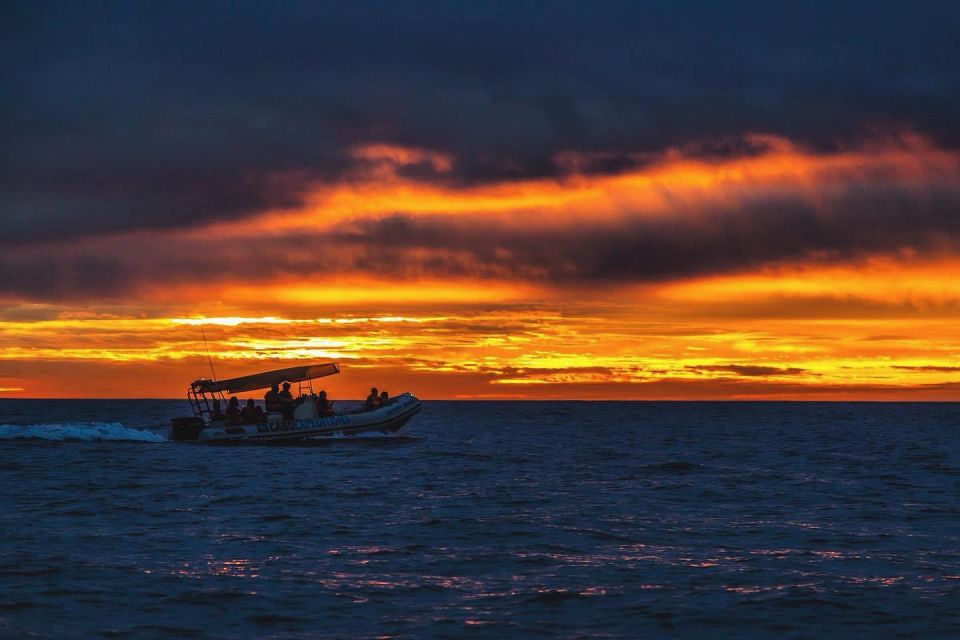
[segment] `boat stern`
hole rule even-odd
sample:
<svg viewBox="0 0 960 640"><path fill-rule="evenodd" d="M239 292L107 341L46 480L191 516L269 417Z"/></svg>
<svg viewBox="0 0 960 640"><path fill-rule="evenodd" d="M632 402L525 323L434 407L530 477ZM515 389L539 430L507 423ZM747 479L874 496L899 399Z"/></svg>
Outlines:
<svg viewBox="0 0 960 640"><path fill-rule="evenodd" d="M192 417L185 417L175 418L171 420L171 432L170 439L180 441L195 441L199 439L200 433L205 427L204 421L199 417L190 416Z"/></svg>

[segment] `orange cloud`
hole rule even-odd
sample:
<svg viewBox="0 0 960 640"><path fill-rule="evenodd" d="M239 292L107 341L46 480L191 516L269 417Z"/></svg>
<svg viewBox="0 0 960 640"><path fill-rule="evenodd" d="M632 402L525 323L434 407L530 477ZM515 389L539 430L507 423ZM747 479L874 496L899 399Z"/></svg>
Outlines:
<svg viewBox="0 0 960 640"><path fill-rule="evenodd" d="M878 180L889 180L911 188L922 189L943 180L956 184L958 177L958 154L937 148L917 134L905 133L882 138L863 148L824 155L803 150L782 137L755 134L746 138L767 150L760 155L709 160L688 155L680 148L653 156L644 156L644 167L616 175L584 175L577 172L590 156L571 151L559 155L556 162L569 170L564 179L548 178L469 186L420 181L397 175L396 167L409 164L427 163L444 173L454 160L443 154L386 145L364 145L354 150L355 157L378 162L382 169L374 174L364 173L336 184L319 184L302 210L276 212L251 221L215 225L220 232L244 234L252 229L267 233L279 233L287 226L326 226L345 220L383 216L400 212L412 215L480 215L506 218L517 226L534 221L564 224L580 220L617 219L628 213L655 216L696 215L696 208L706 203L737 202L766 193L794 192L815 201L831 189Z"/></svg>

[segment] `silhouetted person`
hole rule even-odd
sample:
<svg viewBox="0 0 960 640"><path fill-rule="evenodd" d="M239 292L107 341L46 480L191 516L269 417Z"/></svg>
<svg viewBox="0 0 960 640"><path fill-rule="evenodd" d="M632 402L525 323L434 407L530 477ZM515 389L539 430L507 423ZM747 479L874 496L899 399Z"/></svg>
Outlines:
<svg viewBox="0 0 960 640"><path fill-rule="evenodd" d="M294 399L290 391L291 385L288 381L283 384L283 389L278 396L279 397L280 409L285 420L293 420L294 403Z"/></svg>
<svg viewBox="0 0 960 640"><path fill-rule="evenodd" d="M279 388L278 384L273 384L268 392L264 396L265 409L266 413L281 412L281 405L279 395Z"/></svg>
<svg viewBox="0 0 960 640"><path fill-rule="evenodd" d="M374 410L380 406L380 400L377 388L372 387L370 393L366 399L365 406L365 410Z"/></svg>
<svg viewBox="0 0 960 640"><path fill-rule="evenodd" d="M211 406L210 415L210 420L223 420L223 414L221 408L221 401L218 399L214 399Z"/></svg>
<svg viewBox="0 0 960 640"><path fill-rule="evenodd" d="M333 402L328 400L327 392L325 390L321 390L318 395L316 403L317 405L317 412L318 416L323 417L335 415L335 412L333 408Z"/></svg>
<svg viewBox="0 0 960 640"><path fill-rule="evenodd" d="M228 421L231 421L235 422L240 420L241 415L241 411L238 398L235 396L231 396L228 402L225 414Z"/></svg>
<svg viewBox="0 0 960 640"><path fill-rule="evenodd" d="M385 390L381 392L380 397L380 406L383 406L389 404L390 400L389 393Z"/></svg>
<svg viewBox="0 0 960 640"><path fill-rule="evenodd" d="M264 415L262 409L256 405L253 399L248 399L245 405L241 411L241 416L244 422L251 423L258 423L262 421Z"/></svg>

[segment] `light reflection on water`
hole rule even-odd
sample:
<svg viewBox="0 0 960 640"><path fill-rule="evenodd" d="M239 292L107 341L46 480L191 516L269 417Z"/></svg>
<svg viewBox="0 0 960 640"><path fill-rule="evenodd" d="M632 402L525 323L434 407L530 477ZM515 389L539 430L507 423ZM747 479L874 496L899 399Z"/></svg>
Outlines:
<svg viewBox="0 0 960 640"><path fill-rule="evenodd" d="M960 484L958 412L948 405L514 404L427 404L401 447L338 441L321 447L233 448L127 443L0 442L0 527L0 637L11 630L50 636L132 635L136 637L417 637L638 636L763 638L890 635L960 638L960 519L955 500ZM839 412L860 417L831 420Z"/></svg>

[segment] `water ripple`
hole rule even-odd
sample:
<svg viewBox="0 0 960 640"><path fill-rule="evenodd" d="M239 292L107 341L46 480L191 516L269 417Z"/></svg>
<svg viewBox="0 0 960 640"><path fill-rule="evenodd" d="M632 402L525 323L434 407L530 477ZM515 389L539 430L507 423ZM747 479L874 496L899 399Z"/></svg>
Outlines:
<svg viewBox="0 0 960 640"><path fill-rule="evenodd" d="M0 557L0 636L169 638L458 637L660 637L685 638L960 637L960 506L960 436L954 405L741 403L427 403L406 437L361 441L341 438L292 447L207 447L151 442L164 425L148 421L183 410L177 403L62 403L60 417L47 404L34 425L22 424L34 405L0 405ZM86 437L70 437L68 415L89 425ZM23 437L43 428L51 438Z"/></svg>

